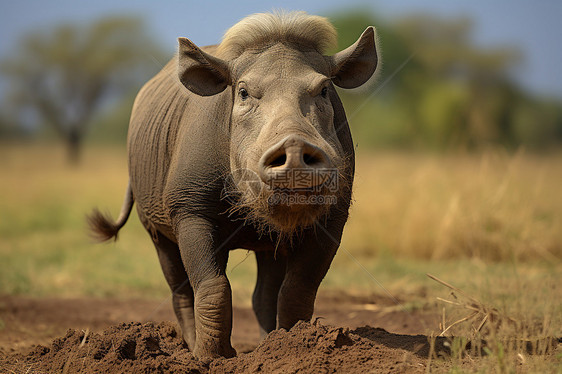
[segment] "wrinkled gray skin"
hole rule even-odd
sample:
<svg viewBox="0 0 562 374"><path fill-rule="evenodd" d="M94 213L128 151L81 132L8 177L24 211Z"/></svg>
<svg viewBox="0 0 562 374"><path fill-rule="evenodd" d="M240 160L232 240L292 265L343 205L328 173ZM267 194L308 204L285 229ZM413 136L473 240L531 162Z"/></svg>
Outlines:
<svg viewBox="0 0 562 374"><path fill-rule="evenodd" d="M173 305L185 340L196 357L207 361L218 356L230 357L236 354L230 342L232 320L231 289L225 271L230 250L242 248L255 251L258 268L258 277L253 299L253 307L263 335L277 328L290 329L298 320L309 320L312 316L316 292L336 252L348 214L354 168L354 149L344 111L333 84L346 88L356 87L366 82L374 72L377 63L374 30L369 27L354 45L331 57L323 56L316 51L287 43L279 43L247 51L233 61L223 61L213 56L214 46L201 49L181 37L179 55L141 89L134 105L128 137L130 186L122 215L114 226L101 216L91 220L95 229L111 238L124 223L135 198L141 222L152 236L165 277L173 293ZM340 180L337 204L322 207L306 205L283 206L255 212L252 218L245 209L232 210L233 201L224 198L225 186L237 192L242 200L251 195L243 180L225 181L232 170L247 169L259 176L262 190L272 192L266 183L276 176L275 168L310 167L338 167ZM308 156L313 158L310 166L304 160Z"/></svg>

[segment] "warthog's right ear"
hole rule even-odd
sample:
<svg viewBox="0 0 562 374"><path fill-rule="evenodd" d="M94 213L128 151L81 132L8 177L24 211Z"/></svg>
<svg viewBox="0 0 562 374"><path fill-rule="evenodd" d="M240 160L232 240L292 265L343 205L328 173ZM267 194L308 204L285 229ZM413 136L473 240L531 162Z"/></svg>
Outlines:
<svg viewBox="0 0 562 374"><path fill-rule="evenodd" d="M178 62L178 75L182 84L192 92L198 95L205 96L210 96L221 92L230 84L230 71L227 63L222 60L204 52L187 38L178 38L179 45Z"/></svg>

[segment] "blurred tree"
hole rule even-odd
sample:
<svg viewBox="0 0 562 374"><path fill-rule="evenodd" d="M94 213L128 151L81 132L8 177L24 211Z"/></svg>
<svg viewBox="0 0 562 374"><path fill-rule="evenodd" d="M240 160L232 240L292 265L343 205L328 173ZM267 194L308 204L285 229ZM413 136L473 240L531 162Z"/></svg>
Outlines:
<svg viewBox="0 0 562 374"><path fill-rule="evenodd" d="M159 50L143 30L143 25L140 19L123 17L103 19L86 26L68 25L59 26L51 32L42 32L29 35L21 43L17 52L13 57L2 62L0 66L1 72L9 78L11 84L8 88L13 105L21 116L31 118L51 127L67 144L69 160L74 163L78 161L84 138L93 121L94 114L114 99L146 79L148 75L161 67L153 61L161 54Z"/></svg>
<svg viewBox="0 0 562 374"><path fill-rule="evenodd" d="M0 139L7 139L20 138L24 137L24 131L21 127L15 126L13 122L6 116L5 111L0 111Z"/></svg>
<svg viewBox="0 0 562 374"><path fill-rule="evenodd" d="M359 90L357 95L341 90L341 96L347 108L354 131L366 146L397 146L411 148L418 147L437 150L456 148L476 148L491 145L517 147L522 145L539 147L562 141L561 101L538 99L517 86L509 72L523 58L516 48L499 47L490 49L475 46L471 41L472 22L467 18L447 19L421 14L412 15L389 23L375 18L367 9L335 14L331 19L339 33L339 50L351 44L368 25L376 25L382 62L382 71L377 79L378 85L367 91ZM373 97L374 90L379 90L379 94Z"/></svg>
<svg viewBox="0 0 562 374"><path fill-rule="evenodd" d="M116 101L113 106L93 119L92 130L88 136L88 142L102 144L125 145L127 137L129 121L132 109L138 90L133 90L123 95Z"/></svg>
<svg viewBox="0 0 562 374"><path fill-rule="evenodd" d="M445 20L430 16L418 15L403 19L396 24L396 30L411 50L415 50L418 69L408 69L408 75L411 82L405 93L413 94L408 98L413 104L413 114L419 119L420 131L429 146L434 149L453 146L476 147L492 143L508 145L512 143L512 124L510 116L515 97L519 95L518 88L509 80L508 71L521 59L517 50L506 48L497 48L487 50L473 46L469 38L472 25L469 19Z"/></svg>

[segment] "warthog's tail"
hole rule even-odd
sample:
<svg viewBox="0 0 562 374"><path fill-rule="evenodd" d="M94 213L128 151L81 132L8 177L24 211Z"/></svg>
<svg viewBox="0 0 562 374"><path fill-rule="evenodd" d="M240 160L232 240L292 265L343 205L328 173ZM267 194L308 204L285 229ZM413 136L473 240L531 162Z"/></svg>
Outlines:
<svg viewBox="0 0 562 374"><path fill-rule="evenodd" d="M118 232L126 223L132 209L134 203L134 199L131 187L129 183L119 217L115 223L112 218L102 213L96 208L91 214L87 216L87 221L93 238L101 242L109 240L113 238L117 239Z"/></svg>

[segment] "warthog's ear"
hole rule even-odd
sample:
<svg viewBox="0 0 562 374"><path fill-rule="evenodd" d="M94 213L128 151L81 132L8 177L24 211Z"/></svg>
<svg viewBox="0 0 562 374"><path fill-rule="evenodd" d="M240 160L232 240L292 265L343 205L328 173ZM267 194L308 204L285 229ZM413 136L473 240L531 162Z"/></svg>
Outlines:
<svg viewBox="0 0 562 374"><path fill-rule="evenodd" d="M330 57L332 65L332 79L333 83L340 87L349 89L358 87L367 82L376 70L378 59L376 48L376 42L375 29L370 25L354 44Z"/></svg>
<svg viewBox="0 0 562 374"><path fill-rule="evenodd" d="M210 96L221 92L230 84L230 71L227 62L206 53L200 49L187 38L178 38L179 45L178 62L178 75L181 82L184 86L194 93L203 96Z"/></svg>

